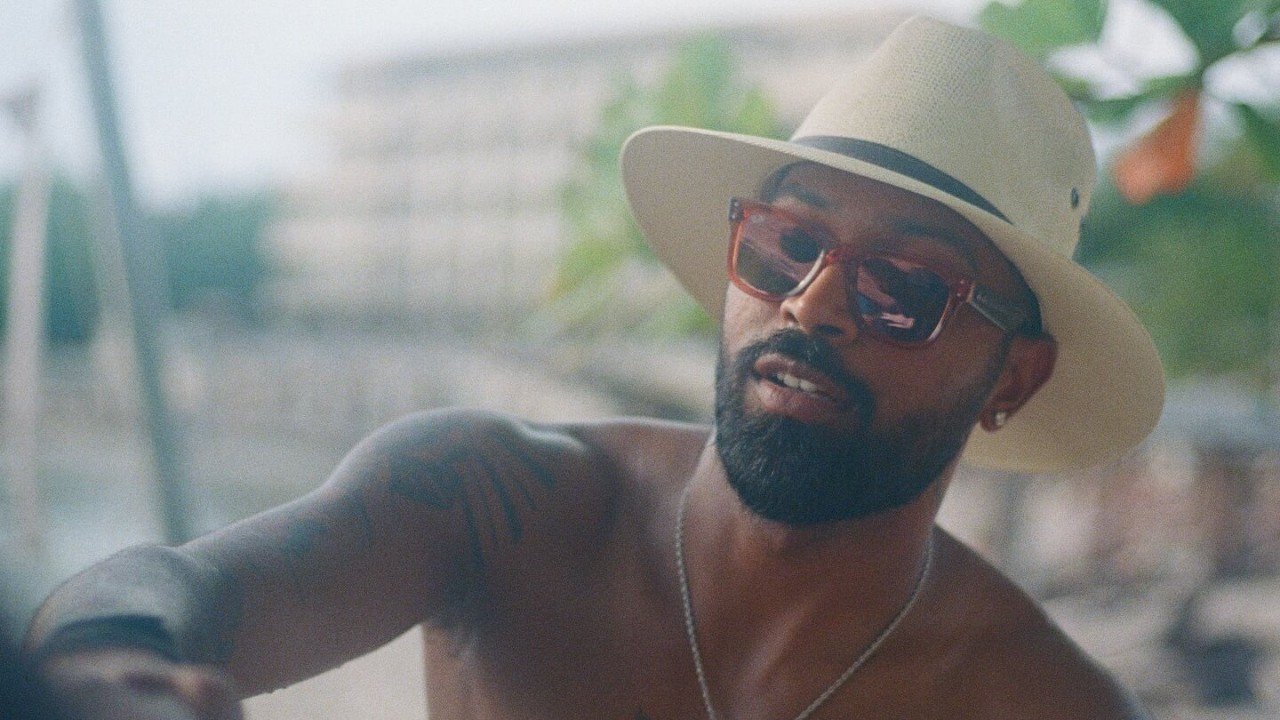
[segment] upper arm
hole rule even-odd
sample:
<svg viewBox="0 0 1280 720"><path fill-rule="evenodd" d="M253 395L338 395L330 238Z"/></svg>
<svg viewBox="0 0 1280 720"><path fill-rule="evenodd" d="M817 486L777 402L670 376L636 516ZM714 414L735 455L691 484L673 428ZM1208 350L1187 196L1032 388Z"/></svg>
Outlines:
<svg viewBox="0 0 1280 720"><path fill-rule="evenodd" d="M232 642L231 669L243 687L254 691L272 688L314 674L385 643L420 621L451 622L473 611L492 573L499 572L511 555L548 541L547 533L586 530L608 500L590 449L565 433L529 426L502 415L456 410L411 416L381 429L353 449L322 487L291 503L191 543L187 551L210 562L234 579L242 612Z"/></svg>

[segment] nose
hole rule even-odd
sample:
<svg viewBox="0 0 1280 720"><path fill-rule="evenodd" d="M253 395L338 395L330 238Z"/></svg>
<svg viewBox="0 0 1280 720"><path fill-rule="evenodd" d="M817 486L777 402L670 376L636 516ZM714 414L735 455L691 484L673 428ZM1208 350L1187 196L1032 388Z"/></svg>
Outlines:
<svg viewBox="0 0 1280 720"><path fill-rule="evenodd" d="M855 339L858 333L857 323L851 313L847 291L847 282L844 268L838 263L822 268L813 282L800 293L784 299L780 306L786 320L811 333L819 335L833 341Z"/></svg>

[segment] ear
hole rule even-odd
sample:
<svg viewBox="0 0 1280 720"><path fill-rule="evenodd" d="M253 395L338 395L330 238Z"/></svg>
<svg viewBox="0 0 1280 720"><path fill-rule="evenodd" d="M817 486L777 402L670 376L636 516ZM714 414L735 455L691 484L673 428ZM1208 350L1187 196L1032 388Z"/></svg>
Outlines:
<svg viewBox="0 0 1280 720"><path fill-rule="evenodd" d="M1051 336L1043 335L1036 337L1017 336L1013 338L1004 366L989 395L980 416L981 426L990 433L999 430L1011 416L1027 403L1052 375L1057 355L1057 343Z"/></svg>

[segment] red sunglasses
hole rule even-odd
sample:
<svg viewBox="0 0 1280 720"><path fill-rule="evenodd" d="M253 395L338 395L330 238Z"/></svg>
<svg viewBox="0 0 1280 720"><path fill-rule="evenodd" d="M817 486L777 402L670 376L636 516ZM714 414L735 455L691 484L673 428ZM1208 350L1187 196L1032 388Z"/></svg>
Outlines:
<svg viewBox="0 0 1280 720"><path fill-rule="evenodd" d="M731 241L728 265L730 278L737 287L752 296L775 302L803 293L826 266L837 263L844 266L849 310L863 332L896 345L923 346L935 340L949 317L960 304L968 304L1004 332L1018 332L1031 313L967 277L950 276L911 259L881 254L863 254L861 249L837 242L826 229L765 203L735 197L730 201Z"/></svg>

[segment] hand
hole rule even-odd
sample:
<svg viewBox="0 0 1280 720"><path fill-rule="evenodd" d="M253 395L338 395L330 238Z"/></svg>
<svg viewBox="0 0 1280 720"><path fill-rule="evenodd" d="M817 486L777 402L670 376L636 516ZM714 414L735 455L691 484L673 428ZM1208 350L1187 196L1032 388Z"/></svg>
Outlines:
<svg viewBox="0 0 1280 720"><path fill-rule="evenodd" d="M243 720L243 712L228 676L214 666L174 663L148 651L124 648L101 648L48 658L42 665L42 675L69 720Z"/></svg>

